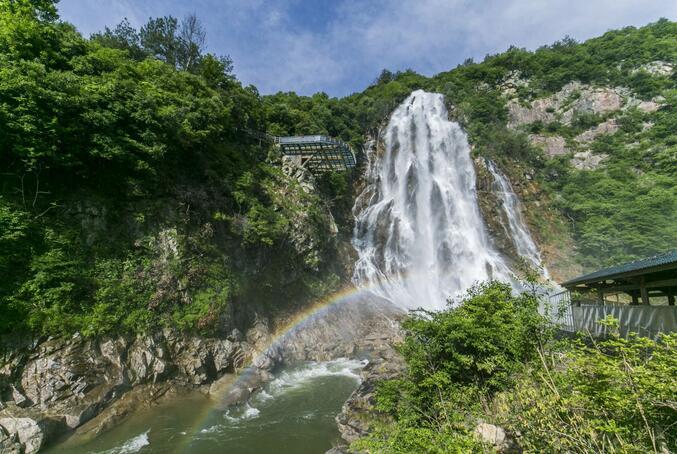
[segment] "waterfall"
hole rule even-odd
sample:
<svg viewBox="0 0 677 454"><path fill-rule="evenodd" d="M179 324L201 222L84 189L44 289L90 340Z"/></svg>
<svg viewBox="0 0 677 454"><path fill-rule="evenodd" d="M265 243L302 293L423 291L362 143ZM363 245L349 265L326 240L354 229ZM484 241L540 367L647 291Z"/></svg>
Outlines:
<svg viewBox="0 0 677 454"><path fill-rule="evenodd" d="M419 90L412 93L392 114L384 133L385 153L379 153L376 146L369 147L366 176L367 185L356 201L354 209L356 220L353 244L359 255L353 278L357 285L362 286L402 307L409 308L442 309L449 298L456 298L475 282L493 279L511 280L511 274L505 262L492 246L478 206L475 184L475 173L466 134L457 123L449 120L442 95Z"/></svg>
<svg viewBox="0 0 677 454"><path fill-rule="evenodd" d="M492 187L492 191L497 195L501 203L507 222L507 228L503 221L503 217L499 217L506 232L512 240L517 253L526 260L529 265L533 266L542 273L544 277L549 278L547 269L543 266L538 248L533 240L521 214L519 199L514 192L510 183L506 176L496 167L495 163L488 159L485 159L486 165L494 180Z"/></svg>

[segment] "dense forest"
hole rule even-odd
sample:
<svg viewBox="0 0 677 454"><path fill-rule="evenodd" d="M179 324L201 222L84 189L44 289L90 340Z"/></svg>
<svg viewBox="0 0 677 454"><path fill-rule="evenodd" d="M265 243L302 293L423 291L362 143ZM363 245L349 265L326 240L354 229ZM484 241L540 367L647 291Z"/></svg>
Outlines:
<svg viewBox="0 0 677 454"><path fill-rule="evenodd" d="M326 202L283 174L275 157L268 159L269 147L244 132L266 130L266 105L254 87L245 87L232 76L230 59L203 52L204 32L194 16L180 22L171 17L152 19L137 32L125 23L86 39L70 25L59 20L53 2L0 1L0 220L0 331L28 330L38 333L70 333L101 334L112 330L142 331L159 324L205 330L228 326L229 305L239 296L256 292L262 301L273 301L273 294L291 299L300 294L315 295L339 280L322 261L330 253ZM289 240L292 223L301 221L315 251L299 251ZM347 180L341 175L317 183L328 192L326 200L341 199L331 195L347 188ZM291 274L289 289L279 289L282 273Z"/></svg>
<svg viewBox="0 0 677 454"><path fill-rule="evenodd" d="M230 58L205 52L205 33L197 18L154 18L136 31L127 21L87 38L59 18L54 1L0 0L0 331L45 334L81 332L89 336L114 331L143 331L162 324L207 331L232 325L233 307L247 300L277 308L321 295L337 287L345 276L336 255L351 231L352 174L332 174L317 179L318 192L305 192L297 180L284 173L272 147L250 135L251 130L282 134L322 133L341 138L360 150L367 134L380 126L393 107L417 87L444 93L454 116L467 130L476 155L494 158L518 181L528 170L539 190L524 198L528 218L540 242L558 244L561 238L572 238L578 248L567 252L587 268L660 252L677 243L676 207L677 117L673 108L677 95L677 75L654 75L640 68L654 61L677 62L677 24L664 19L641 28L628 27L579 44L568 38L532 52L515 48L428 78L411 71L382 73L367 90L343 98L285 93L264 96L237 81ZM621 113L619 133L595 140L592 151L610 156L602 167L585 171L572 168L566 155L550 158L527 140L531 132L556 132L569 139L605 118L582 115L569 125L554 122L510 130L502 83L516 71L530 82L516 91L521 103L551 95L570 82L626 88L641 100L661 98L661 109L648 113L629 108ZM338 237L327 232L331 211L338 224ZM312 248L299 247L298 227L304 230L301 240Z"/></svg>

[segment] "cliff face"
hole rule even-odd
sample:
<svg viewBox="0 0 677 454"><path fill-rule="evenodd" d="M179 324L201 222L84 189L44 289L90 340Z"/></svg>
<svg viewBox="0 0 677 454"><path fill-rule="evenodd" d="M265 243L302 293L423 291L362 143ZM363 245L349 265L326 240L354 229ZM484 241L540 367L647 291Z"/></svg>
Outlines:
<svg viewBox="0 0 677 454"><path fill-rule="evenodd" d="M279 350L268 350L273 332L297 311L340 286L349 276L351 258L329 208L321 198L314 178L302 169L285 164L266 187L270 204L290 221L283 226L284 246L244 245L234 242L232 234L212 220L196 224L197 212L214 210L214 201L195 198L192 205L170 200L163 202L161 209L155 208L156 217L141 227L128 218L114 226L105 206L82 201L72 208L92 244L97 244L113 229L123 229L145 253L145 267L133 269L129 285L145 299L148 313L166 310L169 304L189 308L206 303L207 311L194 313L198 325L206 323L204 331L191 329L177 318L175 326L157 326L138 334L75 334L31 340L28 336L14 335L3 338L4 355L0 363L0 446L4 452L34 452L64 432L74 430L95 434L107 429L139 405L144 405L187 388L199 388L208 393L210 384L224 380L255 360L256 382L268 380L271 370L283 359ZM287 347L295 360L313 357L334 357L348 348L336 338L322 329L324 342L309 333ZM236 222L245 231L252 218L242 215ZM235 399L245 399L251 390L241 389ZM225 285L232 285L232 294L219 294ZM220 260L227 260L227 267L212 267Z"/></svg>

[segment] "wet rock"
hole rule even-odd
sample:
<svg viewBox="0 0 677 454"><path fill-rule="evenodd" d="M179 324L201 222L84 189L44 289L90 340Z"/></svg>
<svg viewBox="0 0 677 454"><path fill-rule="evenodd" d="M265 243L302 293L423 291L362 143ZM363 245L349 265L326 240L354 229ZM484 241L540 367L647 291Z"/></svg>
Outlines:
<svg viewBox="0 0 677 454"><path fill-rule="evenodd" d="M391 348L380 352L365 368L362 373L362 381L359 386L351 395L342 407L341 413L335 418L343 439L350 443L367 435L372 429L374 421L388 419L385 415L378 414L375 409L375 395L378 382L394 378L402 374L406 366L400 355Z"/></svg>
<svg viewBox="0 0 677 454"><path fill-rule="evenodd" d="M327 453L324 454L349 454L352 452L350 451L349 451L347 446L336 446L325 452Z"/></svg>

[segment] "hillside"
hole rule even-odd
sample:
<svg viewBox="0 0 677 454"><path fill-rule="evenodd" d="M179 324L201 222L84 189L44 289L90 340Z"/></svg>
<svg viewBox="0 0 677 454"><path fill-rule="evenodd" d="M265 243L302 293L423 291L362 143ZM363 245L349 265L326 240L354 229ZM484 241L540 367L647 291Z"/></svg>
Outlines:
<svg viewBox="0 0 677 454"><path fill-rule="evenodd" d="M187 69L140 46L137 32L121 27L87 40L70 25L58 21L52 2L1 2L0 7L0 229L0 332L100 335L109 332L139 332L160 325L204 332L224 331L250 324L255 312L284 311L337 287L344 271L337 256L336 228L327 203L347 184L343 177L307 183L268 157L269 149L242 131L267 129L264 102L253 87L244 87L230 74L228 60L209 54L196 55L198 63Z"/></svg>
<svg viewBox="0 0 677 454"><path fill-rule="evenodd" d="M294 118L295 131L322 130L359 143L357 131L369 131L378 126L398 102L416 88L444 93L454 116L468 131L475 155L491 158L507 171L525 206L525 214L556 278L570 277L580 271L651 255L677 245L675 205L677 190L674 182L677 159L674 106L677 86L677 24L664 19L641 28L629 27L580 43L568 38L532 52L513 47L504 53L487 56L480 64L469 60L453 70L428 78L409 71L394 73L384 70L374 84L363 92L335 101L319 94L307 99L285 93L265 98L270 106L268 118L276 127L281 119Z"/></svg>
<svg viewBox="0 0 677 454"><path fill-rule="evenodd" d="M663 19L645 27L620 29L580 44L567 39L531 52L516 48L429 78L408 71L393 74L385 70L367 90L338 100L319 93L309 98L286 92L264 97L237 81L226 58L199 52L192 61L157 51L126 24L86 39L70 25L59 21L52 3L19 1L0 5L0 139L2 175L0 182L0 265L1 331L55 334L81 331L89 336L114 331L143 331L158 324L208 332L249 324L257 312L285 311L338 287L349 278L352 192L352 175L329 175L314 181L283 170L272 149L246 134L249 129L277 134L321 133L343 138L358 149L398 102L417 87L445 94L453 115L468 131L475 155L490 157L506 170L522 199L528 220L556 278L568 276L580 270L661 251L677 243L675 168L677 161L675 101L677 94L677 24Z"/></svg>
<svg viewBox="0 0 677 454"><path fill-rule="evenodd" d="M537 265L542 257L555 281L604 265L661 252L677 245L677 23L663 19L641 28L628 27L579 44L569 38L533 51L515 48L431 77L384 70L366 90L341 98L283 93L264 95L237 80L231 58L206 52L204 29L196 16L152 18L137 30L126 21L87 37L59 18L55 0L0 0L0 452L31 452L79 437L99 442L108 431L116 453L153 444L152 450L188 449L195 443L227 443L224 421L240 436L249 418L251 453L263 441L261 426L275 450L287 435L307 451L306 433L328 449L339 428L354 447L381 452L461 452L515 448L591 452L666 452L674 447L675 334L656 340L613 336L596 345L559 338L541 312L536 292L513 293L514 285L494 281L469 285L478 279L514 281L520 243L507 231L504 217L517 219ZM284 158L262 132L277 135L324 134L342 139L358 151L359 165L353 171L315 175ZM416 287L404 304L385 294L350 284L355 269L366 263L365 276ZM122 420L155 405L156 417L145 417L132 439ZM404 314L404 308L425 307L432 312ZM338 405L357 388L336 420ZM458 308L447 305L449 295L458 295ZM286 424L269 431L263 421ZM398 139L385 147L382 133Z"/></svg>

